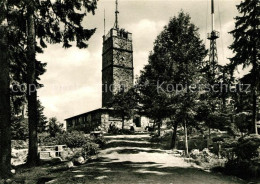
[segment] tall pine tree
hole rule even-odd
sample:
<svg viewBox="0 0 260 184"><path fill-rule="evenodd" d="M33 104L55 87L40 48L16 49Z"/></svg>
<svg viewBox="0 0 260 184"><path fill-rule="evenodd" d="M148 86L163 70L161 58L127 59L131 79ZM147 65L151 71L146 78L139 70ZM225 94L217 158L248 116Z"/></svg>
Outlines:
<svg viewBox="0 0 260 184"><path fill-rule="evenodd" d="M24 3L26 9L25 18L27 23L26 27L28 31L27 40L27 86L28 90L27 92L28 106L29 128L29 150L27 164L33 166L37 164L37 126L39 122L37 115L37 86L31 90L30 86L35 86L36 84L35 64L36 44L36 38L39 38L41 47L44 48L47 46L45 42L46 41L50 43L62 43L65 48L71 47L70 43L75 41L78 48L87 48L87 42L96 30L91 28L91 30L83 28L82 23L84 17L85 17L88 11L93 13L96 8L96 1L85 0L65 1L58 0L52 3L50 0L35 1L25 0Z"/></svg>
<svg viewBox="0 0 260 184"><path fill-rule="evenodd" d="M257 125L257 99L259 90L260 78L260 64L259 60L260 54L259 55L260 45L260 40L259 42L260 33L259 29L260 23L260 4L259 0L244 0L237 6L238 12L243 15L235 17L236 22L234 30L230 32L234 37L234 41L230 47L236 55L230 59L231 63L230 65L233 69L240 65L244 68L251 67L250 74L251 93L252 103L252 117L251 132L258 134Z"/></svg>
<svg viewBox="0 0 260 184"><path fill-rule="evenodd" d="M1 23L5 20L10 28L9 30L15 30L17 40L16 40L14 48L19 48L19 46L26 51L25 58L26 68L25 68L27 88L28 113L29 119L29 151L27 163L32 166L36 165L38 159L37 154L38 147L37 138L38 115L37 108L37 88L40 87L37 82L37 67L36 52L43 52L42 48L46 48L46 42L53 44L54 43L62 43L65 48L71 47L71 42L76 42L76 46L80 48L87 48L87 42L94 33L96 29L85 29L82 25L83 18L90 12L94 14L95 8L96 10L97 1L85 0L64 1L60 0L53 1L47 0L38 0L34 1L28 0L11 0L9 1L1 1ZM39 39L39 46L36 44Z"/></svg>

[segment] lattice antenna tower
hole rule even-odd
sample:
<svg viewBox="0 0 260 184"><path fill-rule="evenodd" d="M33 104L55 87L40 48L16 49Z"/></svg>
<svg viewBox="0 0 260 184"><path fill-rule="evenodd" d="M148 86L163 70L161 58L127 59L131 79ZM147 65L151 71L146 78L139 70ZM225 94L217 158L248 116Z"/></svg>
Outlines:
<svg viewBox="0 0 260 184"><path fill-rule="evenodd" d="M216 41L219 37L219 32L215 30L214 25L215 27L214 18L214 0L211 0L211 32L207 34L207 39L210 40L210 44L209 61L211 66L210 69L214 77L215 73L215 70L217 70L218 58L217 49L217 45Z"/></svg>

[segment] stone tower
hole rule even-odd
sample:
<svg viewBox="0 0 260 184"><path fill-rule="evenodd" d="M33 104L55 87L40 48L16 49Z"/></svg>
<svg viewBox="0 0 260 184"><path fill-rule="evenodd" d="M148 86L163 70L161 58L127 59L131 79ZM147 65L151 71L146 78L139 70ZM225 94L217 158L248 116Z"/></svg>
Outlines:
<svg viewBox="0 0 260 184"><path fill-rule="evenodd" d="M121 90L127 90L133 86L133 77L134 79L133 70L133 53L132 38L132 34L124 30L119 28L118 23L118 10L116 7L116 17L115 26L110 30L106 36L103 36L103 42L102 65L102 107L106 107L116 93ZM117 6L117 0L116 3Z"/></svg>

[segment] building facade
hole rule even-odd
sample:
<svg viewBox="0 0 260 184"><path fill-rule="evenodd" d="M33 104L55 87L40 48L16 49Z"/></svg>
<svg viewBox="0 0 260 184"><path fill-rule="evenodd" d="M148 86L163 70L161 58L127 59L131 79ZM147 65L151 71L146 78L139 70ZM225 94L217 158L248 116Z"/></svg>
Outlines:
<svg viewBox="0 0 260 184"><path fill-rule="evenodd" d="M122 119L118 117L120 116L115 115L115 113L113 109L103 108L101 108L75 116L66 119L67 131L77 130L78 131L83 131L86 133L93 131L98 127L100 127L102 131L107 132L111 124L115 125L118 129L121 129L122 125ZM134 123L134 127L136 131L144 131L145 129L149 124L149 119L141 116L136 115L131 119L125 120L124 125L125 129L130 129L130 124Z"/></svg>

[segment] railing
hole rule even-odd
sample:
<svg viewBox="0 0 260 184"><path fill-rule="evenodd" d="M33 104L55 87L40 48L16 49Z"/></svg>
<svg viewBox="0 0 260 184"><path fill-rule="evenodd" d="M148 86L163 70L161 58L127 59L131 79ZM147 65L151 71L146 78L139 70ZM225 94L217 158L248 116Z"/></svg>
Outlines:
<svg viewBox="0 0 260 184"><path fill-rule="evenodd" d="M213 40L219 38L220 35L218 31L212 31L212 32L207 34L207 38L210 40Z"/></svg>

